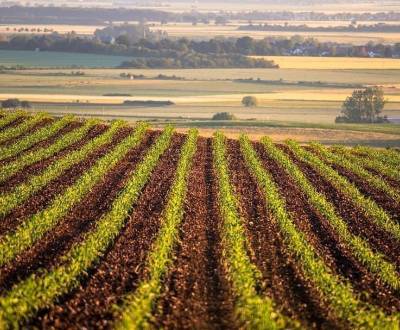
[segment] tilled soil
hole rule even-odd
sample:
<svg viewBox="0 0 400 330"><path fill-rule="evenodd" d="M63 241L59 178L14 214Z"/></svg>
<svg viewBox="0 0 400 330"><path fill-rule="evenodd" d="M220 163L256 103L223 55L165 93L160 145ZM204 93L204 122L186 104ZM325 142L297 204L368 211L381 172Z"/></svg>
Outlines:
<svg viewBox="0 0 400 330"><path fill-rule="evenodd" d="M331 314L329 308L323 301L311 282L306 279L301 270L297 261L287 248L277 223L266 206L265 197L250 173L241 154L238 141L229 141L228 147L231 178L241 203L243 214L246 220L245 224L251 247L253 260L262 274L265 287L261 293L273 298L279 309L289 316L299 320L307 327L333 329L338 328L341 323ZM285 177L273 163L263 159L264 166L273 174L275 179L280 175L281 183L288 192L293 188L289 179ZM299 221L309 221L300 214Z"/></svg>
<svg viewBox="0 0 400 330"><path fill-rule="evenodd" d="M399 243L395 238L375 224L372 219L368 219L361 210L356 207L350 199L337 189L310 166L296 158L287 147L283 145L279 147L286 152L294 163L299 167L316 189L316 190L325 195L328 200L334 205L337 212L347 223L351 232L356 235L363 237L369 241L370 245L373 249L382 253L392 262L397 265L398 270L400 266L400 250Z"/></svg>
<svg viewBox="0 0 400 330"><path fill-rule="evenodd" d="M0 290L5 289L10 289L13 284L25 278L40 268L49 268L58 264L61 256L69 250L73 244L79 243L83 238L84 234L92 230L96 222L104 213L108 211L113 201L117 195L123 188L127 178L134 170L137 164L148 150L155 138L159 135L158 131L148 132L141 144L129 152L124 159L117 164L84 198L81 203L69 211L67 216L62 219L56 227L45 235L40 241L35 244L28 250L21 254L16 260L0 269Z"/></svg>
<svg viewBox="0 0 400 330"><path fill-rule="evenodd" d="M40 173L45 169L52 163L73 151L81 148L91 140L103 133L104 133L108 126L102 125L97 125L88 132L84 138L56 153L52 156L46 159L40 161L31 165L25 167L25 168L9 178L5 181L0 183L0 193L3 193L9 191L19 184L25 181L30 177L34 176Z"/></svg>
<svg viewBox="0 0 400 330"><path fill-rule="evenodd" d="M115 147L115 145L125 138L132 130L129 128L123 128L115 135L111 143L96 150L88 156L88 157L59 175L57 178L52 181L42 189L29 198L26 202L22 203L18 207L14 209L0 221L0 236L15 229L25 218L34 214L46 207L53 200L55 196L63 192L77 180L84 173L95 164L98 159L105 155Z"/></svg>
<svg viewBox="0 0 400 330"><path fill-rule="evenodd" d="M46 118L37 123L28 130L21 134L17 136L0 143L0 147L8 146L21 139L31 134L37 130L43 127L48 125L53 122L53 119Z"/></svg>
<svg viewBox="0 0 400 330"><path fill-rule="evenodd" d="M39 149L40 148L44 148L49 146L54 143L57 139L64 135L81 126L82 126L82 123L78 122L73 122L69 123L52 136L37 143L12 157L10 157L0 161L0 166L11 162L14 161L21 156L29 152L31 152Z"/></svg>
<svg viewBox="0 0 400 330"><path fill-rule="evenodd" d="M54 306L48 310L42 311L32 322L29 327L35 326L41 328L75 329L92 328L100 329L111 328L115 318L113 308L113 304L120 304L125 294L134 291L145 272L146 258L149 250L158 232L160 224L160 217L168 199L168 193L172 183L180 154L180 150L184 142L184 135L174 135L172 145L161 158L148 183L145 188L123 230L110 250L95 269L89 272L88 277L82 281L81 286L62 299Z"/></svg>
<svg viewBox="0 0 400 330"><path fill-rule="evenodd" d="M216 177L213 167L212 143L211 139L205 139L201 138L198 143L198 148L190 175L185 206L185 212L180 234L180 241L175 252L174 264L165 281L165 286L156 315L155 328L174 329L233 329L233 304L230 291L222 265L222 252L220 232L221 228L221 220L219 216L217 194Z"/></svg>

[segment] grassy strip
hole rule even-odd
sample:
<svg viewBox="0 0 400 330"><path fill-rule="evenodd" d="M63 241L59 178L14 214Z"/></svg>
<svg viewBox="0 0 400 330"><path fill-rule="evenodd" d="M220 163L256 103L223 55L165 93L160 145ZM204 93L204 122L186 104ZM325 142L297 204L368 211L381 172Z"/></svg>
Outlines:
<svg viewBox="0 0 400 330"><path fill-rule="evenodd" d="M26 132L36 125L44 119L49 118L46 114L40 113L39 113L31 117L29 117L24 121L18 125L14 127L8 128L7 130L0 132L0 143L2 143L8 140L16 137Z"/></svg>
<svg viewBox="0 0 400 330"><path fill-rule="evenodd" d="M5 126L10 124L17 119L21 117L26 117L27 115L26 113L21 111L17 111L17 112L8 113L2 112L3 116L0 120L0 129L3 129Z"/></svg>
<svg viewBox="0 0 400 330"><path fill-rule="evenodd" d="M126 298L126 302L122 311L122 319L117 325L117 329L138 329L149 328L148 319L149 321L155 303L159 296L162 289L162 280L173 261L173 250L175 245L179 238L179 227L183 217L184 209L184 204L187 188L187 182L194 155L196 151L198 134L197 130L190 130L187 141L183 147L177 168L173 185L170 191L168 203L164 212L162 220L163 224L151 251L148 257L148 271L149 275L147 279L140 283L136 291Z"/></svg>
<svg viewBox="0 0 400 330"><path fill-rule="evenodd" d="M250 142L246 137L242 136L240 140L241 148L243 154L246 160L247 165L265 194L266 201L281 230L284 235L287 245L291 252L297 257L305 275L312 281L321 292L323 297L330 305L337 316L341 319L348 322L358 328L391 329L395 329L400 319L400 315L387 316L381 311L360 301L354 294L351 287L348 283L342 282L340 278L334 275L324 263L316 254L314 250L307 240L303 233L298 231L290 215L287 211L284 199L280 196L278 188L276 184L270 175L264 168Z"/></svg>
<svg viewBox="0 0 400 330"><path fill-rule="evenodd" d="M333 153L326 147L318 143L312 143L310 144L312 151L321 156L322 159L330 164L338 165L350 171L373 186L375 188L380 190L389 196L394 200L400 200L400 192L396 189L392 187L378 176L372 174L359 165L359 161L354 162L348 159L344 156L339 154L339 155Z"/></svg>
<svg viewBox="0 0 400 330"><path fill-rule="evenodd" d="M68 292L79 285L79 281L83 276L87 276L87 271L101 258L117 237L122 229L143 188L148 181L160 157L170 145L173 129L169 126L155 143L128 180L123 190L114 201L109 212L105 214L98 221L94 230L86 235L85 240L71 249L63 258L64 264L51 270L44 271L38 275L33 275L16 285L5 295L0 298L0 329L17 328L22 321L34 315L38 310L50 306L56 298Z"/></svg>
<svg viewBox="0 0 400 330"><path fill-rule="evenodd" d="M225 144L225 138L222 133L218 132L214 135L214 164L217 174L219 191L218 195L220 211L223 218L223 231L222 235L224 254L226 259L228 275L232 284L237 299L236 301L235 312L240 322L245 324L248 329L283 329L288 327L288 320L277 311L275 306L273 300L268 297L263 297L258 294L256 289L260 283L260 279L261 275L256 267L249 258L247 251L249 244L247 240L243 224L244 220L240 217L240 206L230 181L228 163Z"/></svg>
<svg viewBox="0 0 400 330"><path fill-rule="evenodd" d="M378 225L393 235L396 239L400 240L400 225L393 220L376 202L371 199L366 197L351 183L332 168L326 164L317 156L312 153L307 151L294 141L288 141L287 145L294 154L301 160L307 163L317 170L319 174L332 184L335 187L346 195L353 202L355 206L362 210L364 214L372 220Z"/></svg>
<svg viewBox="0 0 400 330"><path fill-rule="evenodd" d="M65 127L66 125L74 120L74 116L66 116L59 120L57 120L51 124L44 127L21 139L20 139L11 145L1 149L0 152L0 160L2 160L14 156L20 152L47 138L48 138L55 134L61 129Z"/></svg>
<svg viewBox="0 0 400 330"><path fill-rule="evenodd" d="M366 240L358 236L354 235L350 232L346 223L336 212L334 206L326 199L324 195L318 192L308 180L298 167L291 161L287 155L274 145L270 138L263 138L261 141L269 155L284 168L287 173L292 177L302 191L306 196L311 205L327 219L338 234L342 242L346 243L351 249L353 254L372 272L378 275L382 281L394 289L400 289L400 278L394 265L384 259L384 256L373 251Z"/></svg>
<svg viewBox="0 0 400 330"><path fill-rule="evenodd" d="M390 164L385 163L376 158L369 155L365 157L359 156L353 152L353 149L346 148L342 146L335 146L329 149L335 153L335 154L339 155L354 164L360 165L365 168L375 170L380 173L394 180L400 181L400 171L399 166L395 167Z"/></svg>
<svg viewBox="0 0 400 330"><path fill-rule="evenodd" d="M16 187L11 191L6 193L0 194L0 217L6 215L14 208L23 202L36 192L47 185L50 182L61 175L64 171L83 160L96 150L112 142L113 138L120 128L126 124L123 122L118 121L113 123L107 131L101 135L90 141L80 149L74 151L66 155L49 166L41 173L30 178L28 181L21 184Z"/></svg>
<svg viewBox="0 0 400 330"><path fill-rule="evenodd" d="M39 149L23 155L16 160L5 165L1 168L0 177L0 182L3 182L13 175L27 166L43 160L48 158L60 151L77 142L83 138L88 132L91 128L95 126L98 122L97 120L87 120L83 126L61 137L53 144L47 147L44 147Z"/></svg>
<svg viewBox="0 0 400 330"><path fill-rule="evenodd" d="M132 148L137 146L143 138L148 126L142 123L137 126L134 133L125 139L110 152L101 158L88 170L71 186L63 193L56 197L48 207L29 218L13 232L3 237L0 242L0 267L13 259L20 253L40 239L45 233L55 227L59 221L74 206L79 203L92 188L97 183L103 178L105 174L113 168Z"/></svg>

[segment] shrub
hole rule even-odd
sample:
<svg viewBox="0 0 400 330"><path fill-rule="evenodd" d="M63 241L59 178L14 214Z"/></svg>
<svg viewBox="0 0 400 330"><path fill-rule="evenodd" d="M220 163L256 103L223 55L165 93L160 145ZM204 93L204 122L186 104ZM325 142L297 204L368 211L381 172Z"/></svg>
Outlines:
<svg viewBox="0 0 400 330"><path fill-rule="evenodd" d="M235 114L234 116L233 114L226 112L219 112L221 113L216 113L212 118L212 120L236 120Z"/></svg>

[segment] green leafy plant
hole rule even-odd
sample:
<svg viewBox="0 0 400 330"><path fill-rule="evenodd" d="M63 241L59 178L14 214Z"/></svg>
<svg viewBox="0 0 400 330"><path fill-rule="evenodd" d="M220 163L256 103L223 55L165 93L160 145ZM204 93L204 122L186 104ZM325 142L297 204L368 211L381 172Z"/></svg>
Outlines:
<svg viewBox="0 0 400 330"><path fill-rule="evenodd" d="M49 116L43 113L39 113L31 117L27 117L23 122L18 125L14 127L11 127L1 132L0 133L0 143L4 143L6 141L21 135L28 131L36 125L42 121L47 118L48 120Z"/></svg>
<svg viewBox="0 0 400 330"><path fill-rule="evenodd" d="M163 215L162 226L148 258L148 278L140 283L138 287L134 293L126 297L124 306L122 310L122 319L117 325L117 329L141 329L150 327L148 321L156 301L160 294L163 285L162 280L173 260L173 249L178 239L179 233L179 227L183 218L184 204L187 188L187 182L197 145L197 130L190 130L187 140L182 150L175 177L169 196L169 200Z"/></svg>
<svg viewBox="0 0 400 330"><path fill-rule="evenodd" d="M94 127L99 121L95 120L87 120L82 127L76 129L71 132L64 135L55 141L52 145L35 150L31 152L25 154L19 157L14 161L8 163L3 166L0 173L0 182L3 182L13 175L27 166L43 160L48 158L54 155L58 152L72 145L80 140L88 133L90 129Z"/></svg>
<svg viewBox="0 0 400 330"><path fill-rule="evenodd" d="M298 231L289 213L287 212L285 200L280 196L278 188L271 176L263 167L259 159L248 138L241 136L240 141L242 153L250 170L264 193L269 209L276 220L283 235L286 243L289 249L297 258L304 273L322 294L323 299L327 301L337 316L344 321L349 323L358 328L379 329L395 329L400 319L399 315L388 316L378 309L368 305L359 300L355 295L350 285L337 276L333 274L320 257L315 252L313 248L308 242L305 236L302 232Z"/></svg>
<svg viewBox="0 0 400 330"><path fill-rule="evenodd" d="M335 187L349 197L353 204L363 211L365 215L375 222L379 226L386 230L399 240L400 240L400 225L393 220L376 202L369 198L364 196L357 188L355 185L350 182L331 167L323 162L320 158L311 152L307 151L294 141L288 141L287 144L291 151L301 160L312 166L318 173Z"/></svg>
<svg viewBox="0 0 400 330"><path fill-rule="evenodd" d="M400 279L395 266L391 263L385 260L384 256L372 250L367 241L360 237L352 234L349 230L346 223L336 212L334 207L325 197L325 196L317 191L301 171L290 159L285 153L275 146L270 138L264 137L261 141L264 146L267 153L290 175L307 198L310 204L322 215L328 220L330 224L335 230L343 243L347 244L355 256L384 282L395 290L400 288Z"/></svg>
<svg viewBox="0 0 400 330"><path fill-rule="evenodd" d="M38 275L33 275L14 286L11 290L0 297L0 328L18 328L20 323L33 315L40 309L50 306L57 297L67 293L78 285L83 276L87 276L87 270L93 266L103 255L114 241L122 229L143 188L148 181L152 172L157 164L159 159L170 144L173 133L173 127L167 127L140 163L127 181L125 186L113 203L109 212L105 213L97 222L94 230L88 233L83 241L75 246L63 257L61 265L49 270L44 270Z"/></svg>
<svg viewBox="0 0 400 330"><path fill-rule="evenodd" d="M0 150L0 160L2 160L16 155L24 150L45 139L50 137L55 134L69 123L70 123L74 120L74 116L66 116L59 120L54 121L53 123L42 128L37 130L31 134L17 141L9 146L5 147Z"/></svg>
<svg viewBox="0 0 400 330"><path fill-rule="evenodd" d="M239 212L239 203L233 189L229 176L228 160L225 149L225 138L222 133L218 132L214 135L213 152L214 150L214 165L218 179L218 197L220 210L223 220L223 230L222 234L224 254L227 264L228 275L232 284L234 292L236 296L236 306L235 311L240 322L245 324L248 329L281 329L295 327L299 326L294 322L290 321L278 312L272 299L268 297L263 297L257 294L256 288L260 281L261 276L258 270L249 258L247 251L249 245L247 241L242 219Z"/></svg>
<svg viewBox="0 0 400 330"><path fill-rule="evenodd" d="M30 177L28 181L22 183L9 192L0 194L0 216L3 216L7 214L14 208L26 200L37 191L44 187L50 182L61 175L69 168L83 160L96 150L112 142L113 138L125 123L121 121L118 121L113 123L105 133L91 140L81 148L68 154L51 164L41 173L34 176Z"/></svg>
<svg viewBox="0 0 400 330"><path fill-rule="evenodd" d="M27 248L28 248L38 240L48 231L56 226L60 219L75 205L81 201L94 185L102 179L106 173L114 167L128 152L131 149L139 144L145 134L147 128L147 124L139 124L134 133L126 138L110 152L101 158L72 185L63 193L56 197L48 207L35 214L22 223L15 231L3 237L0 241L0 266L10 261Z"/></svg>

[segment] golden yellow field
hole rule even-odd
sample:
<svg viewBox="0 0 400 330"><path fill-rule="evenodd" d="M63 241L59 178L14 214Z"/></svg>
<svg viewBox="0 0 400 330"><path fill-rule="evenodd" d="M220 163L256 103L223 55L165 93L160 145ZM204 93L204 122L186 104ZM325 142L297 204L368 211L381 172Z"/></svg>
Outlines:
<svg viewBox="0 0 400 330"><path fill-rule="evenodd" d="M278 56L263 56L265 57L257 57L275 61L282 69L303 69L326 70L338 69L339 70L367 70L369 69L374 70L396 70L400 69L400 59L378 58L367 58L333 57L310 57Z"/></svg>
<svg viewBox="0 0 400 330"><path fill-rule="evenodd" d="M209 25L200 24L195 26L189 23L172 23L165 25L161 25L158 23L154 23L153 30L162 30L168 33L169 36L175 37L206 38L219 36L230 37L238 37L249 36L256 39L261 39L272 36L287 37L295 35L300 35L304 37L312 37L324 42L334 42L360 44L365 44L371 41L378 43L393 43L400 42L400 33L388 33L370 32L366 33L336 32L297 32L275 31L242 31L237 28L244 23L249 24L246 22L231 22L230 24L223 26L211 24ZM314 22L313 26L326 26L327 22ZM292 22L292 24L302 24L302 22ZM346 24L340 21L338 25ZM276 21L274 24L278 24Z"/></svg>

